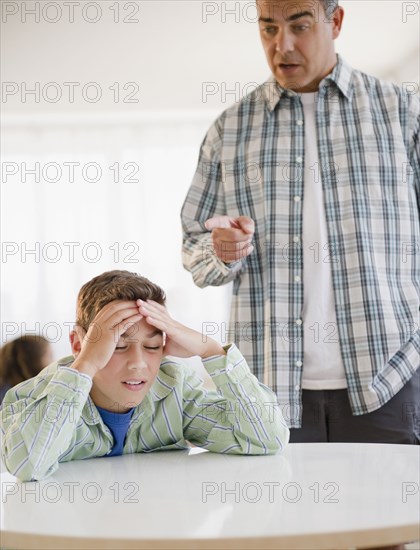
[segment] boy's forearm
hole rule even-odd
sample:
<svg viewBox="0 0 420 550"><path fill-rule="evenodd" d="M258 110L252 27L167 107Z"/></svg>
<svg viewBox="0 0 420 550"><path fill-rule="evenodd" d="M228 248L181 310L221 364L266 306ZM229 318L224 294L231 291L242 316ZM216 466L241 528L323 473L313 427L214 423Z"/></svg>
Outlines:
<svg viewBox="0 0 420 550"><path fill-rule="evenodd" d="M90 362L79 356L79 358L78 356L70 367L71 368L78 371L79 372L88 375L92 380L98 371L98 367Z"/></svg>
<svg viewBox="0 0 420 550"><path fill-rule="evenodd" d="M205 425L213 424L207 439L202 446L207 449L214 452L225 452L237 454L272 454L280 450L289 442L289 430L285 422L275 395L269 388L260 383L251 373L248 366L236 346L230 346L228 350L227 357L203 361L204 365L218 388L218 393L215 397L214 392L209 392L207 396L213 397L202 404L201 417ZM204 425L200 428L206 429Z"/></svg>
<svg viewBox="0 0 420 550"><path fill-rule="evenodd" d="M9 472L24 481L39 480L51 474L58 467L58 459L67 449L78 422L91 387L91 379L85 376L78 376L67 367L58 370L56 374L50 381L44 392L36 400L26 396L13 402L5 401L2 411L3 436L2 441L2 458Z"/></svg>
<svg viewBox="0 0 420 550"><path fill-rule="evenodd" d="M201 355L201 359L207 359L211 357L221 356L225 356L226 352L223 346L216 341L210 338L203 335L203 338L206 338L206 345Z"/></svg>

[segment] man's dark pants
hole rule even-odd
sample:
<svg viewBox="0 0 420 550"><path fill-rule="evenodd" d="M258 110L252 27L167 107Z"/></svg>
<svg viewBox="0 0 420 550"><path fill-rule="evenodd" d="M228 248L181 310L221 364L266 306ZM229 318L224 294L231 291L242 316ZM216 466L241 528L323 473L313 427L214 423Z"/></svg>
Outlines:
<svg viewBox="0 0 420 550"><path fill-rule="evenodd" d="M307 442L345 442L411 444L420 444L420 368L397 394L381 407L373 412L356 416L352 415L347 390L302 390L303 415L302 428L291 429L290 443Z"/></svg>

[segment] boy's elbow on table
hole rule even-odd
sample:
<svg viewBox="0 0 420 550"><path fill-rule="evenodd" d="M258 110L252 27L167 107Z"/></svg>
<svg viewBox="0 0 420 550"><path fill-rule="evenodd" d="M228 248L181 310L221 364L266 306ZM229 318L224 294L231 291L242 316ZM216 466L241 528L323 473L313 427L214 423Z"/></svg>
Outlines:
<svg viewBox="0 0 420 550"><path fill-rule="evenodd" d="M13 457L11 452L10 454L6 448L2 448L2 460L5 467L8 472L23 482L34 481L40 481L51 475L58 467L58 463L49 466L45 465L37 466L31 459L30 454L22 455L17 458Z"/></svg>

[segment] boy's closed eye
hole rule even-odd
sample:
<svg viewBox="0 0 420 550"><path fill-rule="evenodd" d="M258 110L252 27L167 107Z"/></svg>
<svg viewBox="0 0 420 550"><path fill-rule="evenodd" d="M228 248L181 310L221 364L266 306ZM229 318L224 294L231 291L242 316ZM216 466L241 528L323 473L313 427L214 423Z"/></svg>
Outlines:
<svg viewBox="0 0 420 550"><path fill-rule="evenodd" d="M151 351L162 349L163 347L163 345L161 344L159 345L153 346L143 345L144 349L149 350L153 350ZM118 350L126 350L130 347L127 345L117 345L115 349Z"/></svg>
<svg viewBox="0 0 420 550"><path fill-rule="evenodd" d="M156 351L164 348L164 336L162 332L157 330L145 335L146 341L142 342L142 345L145 350L152 351ZM117 350L124 351L128 349L130 345L135 345L139 343L139 339L135 338L135 336L124 333L121 337L115 349Z"/></svg>

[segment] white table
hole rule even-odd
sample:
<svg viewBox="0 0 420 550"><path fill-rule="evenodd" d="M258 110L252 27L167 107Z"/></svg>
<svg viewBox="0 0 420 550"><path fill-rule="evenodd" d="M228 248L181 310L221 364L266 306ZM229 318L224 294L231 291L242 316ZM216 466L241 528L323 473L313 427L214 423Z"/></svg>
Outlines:
<svg viewBox="0 0 420 550"><path fill-rule="evenodd" d="M175 549L328 548L333 549L395 544L419 539L420 498L419 485L420 447L401 445L358 444L294 444L288 446L283 455L267 457L252 457L217 455L199 450L162 452L63 463L55 475L39 483L21 483L8 473L1 473L3 503L1 514L2 548L70 549L74 548L133 549Z"/></svg>

